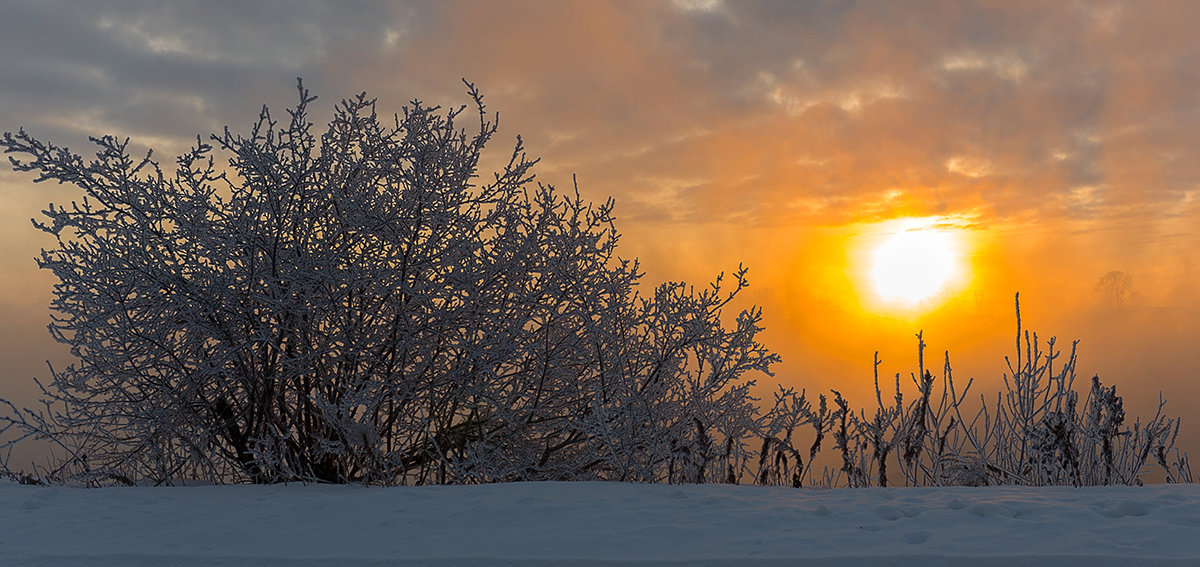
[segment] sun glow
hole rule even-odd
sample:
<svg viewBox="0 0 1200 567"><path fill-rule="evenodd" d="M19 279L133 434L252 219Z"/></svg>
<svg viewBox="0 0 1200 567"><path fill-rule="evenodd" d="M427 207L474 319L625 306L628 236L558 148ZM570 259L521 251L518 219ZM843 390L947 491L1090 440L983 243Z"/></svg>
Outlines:
<svg viewBox="0 0 1200 567"><path fill-rule="evenodd" d="M959 230L941 228L935 223L908 219L893 222L889 229L880 231L866 250L865 278L876 303L883 307L909 309L924 307L959 287L965 279L965 268L962 258L962 239Z"/></svg>

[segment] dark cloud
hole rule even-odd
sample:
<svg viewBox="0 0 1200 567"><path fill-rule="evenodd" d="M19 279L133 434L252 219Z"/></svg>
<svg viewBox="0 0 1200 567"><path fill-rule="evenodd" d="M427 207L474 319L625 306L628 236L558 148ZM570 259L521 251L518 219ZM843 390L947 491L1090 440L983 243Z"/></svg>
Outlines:
<svg viewBox="0 0 1200 567"><path fill-rule="evenodd" d="M0 116L7 130L21 124L44 136L67 137L76 141L93 132L119 133L178 149L197 133L206 132L227 123L247 123L261 102L292 103L287 88L297 75L317 74L333 53L372 49L386 42L394 16L384 3L213 2L197 3L119 2L80 3L41 1L11 3L6 6L0 50L9 55L0 60L0 100Z"/></svg>

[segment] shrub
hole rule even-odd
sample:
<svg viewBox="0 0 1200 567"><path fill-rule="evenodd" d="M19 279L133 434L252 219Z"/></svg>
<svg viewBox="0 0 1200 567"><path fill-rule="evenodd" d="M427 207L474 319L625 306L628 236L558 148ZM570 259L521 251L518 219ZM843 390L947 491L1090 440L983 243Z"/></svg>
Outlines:
<svg viewBox="0 0 1200 567"><path fill-rule="evenodd" d="M700 290L670 282L642 297L638 263L619 259L612 200L596 205L536 182L519 137L506 166L484 183L476 179L480 155L496 130L475 87L466 83L478 121L472 131L457 126L467 106L446 111L414 102L390 120L381 120L366 93L343 101L319 138L307 116L314 98L298 82L299 102L281 122L265 106L246 136L225 132L200 140L168 175L150 155L134 160L125 140L107 136L92 139L99 151L91 162L21 131L2 139L15 169L82 188L83 200L47 208L37 227L54 237L58 247L42 253L38 265L56 274L50 331L77 359L43 386L44 409L22 409L7 401L0 425L20 439L47 438L58 452L43 477L89 484L155 482L184 477L220 482L451 483L533 479L602 479L699 482L727 476L723 463L740 457L741 443L719 443L757 429L757 411L744 374L768 370L779 358L757 342L761 310L745 310L727 327L721 313L747 282L745 268Z"/></svg>
<svg viewBox="0 0 1200 567"><path fill-rule="evenodd" d="M881 392L876 355L874 377L876 404L873 415L862 409L856 414L839 392L834 391L836 409L825 412L826 398L821 396L821 411L813 413L802 393L786 392L798 414L791 420L813 424L817 449L825 432L831 432L841 466L814 479L810 470L798 476L824 486L886 486L901 478L909 486L990 485L1139 485L1148 465L1158 465L1168 482L1194 482L1186 456L1174 448L1181 421L1164 416L1161 396L1158 410L1150 420L1135 419L1130 426L1115 386L1105 387L1095 375L1084 397L1076 388L1076 342L1065 360L1052 337L1043 350L1037 334L1022 329L1018 294L1016 304L1017 335L1015 360L1006 358L1008 370L1003 376L1004 388L991 401L981 394L976 411L970 412L967 396L973 382L958 390L947 353L940 383L924 365L925 342L918 333L918 370L910 376L917 392L914 400L905 404L899 373L895 375L895 396L886 404ZM760 464L767 464L768 447L791 446L790 432L785 437L765 440ZM776 469L759 472L756 478L764 484L782 484Z"/></svg>

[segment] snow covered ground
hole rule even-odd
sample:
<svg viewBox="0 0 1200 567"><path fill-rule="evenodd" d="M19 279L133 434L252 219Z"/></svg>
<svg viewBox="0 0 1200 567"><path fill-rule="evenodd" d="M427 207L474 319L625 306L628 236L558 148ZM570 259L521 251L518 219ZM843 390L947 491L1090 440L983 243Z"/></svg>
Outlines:
<svg viewBox="0 0 1200 567"><path fill-rule="evenodd" d="M436 566L579 565L833 566L916 565L927 567L970 565L1118 566L1200 565L1200 485L1085 488L913 488L814 490L713 485L682 486L599 483L534 483L484 486L375 488L311 485L80 489L26 486L0 481L0 566L237 565L432 565Z"/></svg>

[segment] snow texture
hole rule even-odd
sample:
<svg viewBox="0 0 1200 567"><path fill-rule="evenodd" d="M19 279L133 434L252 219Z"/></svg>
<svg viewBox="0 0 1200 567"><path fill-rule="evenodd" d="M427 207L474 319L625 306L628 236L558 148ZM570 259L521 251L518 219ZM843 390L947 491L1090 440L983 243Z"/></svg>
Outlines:
<svg viewBox="0 0 1200 567"><path fill-rule="evenodd" d="M926 567L967 565L1142 566L1200 565L1200 485L1177 485L1088 487L879 488L819 490L719 485L655 485L591 482L383 488L321 485L223 486L82 489L0 484L0 563L13 566L224 565L424 565L447 566L520 565L776 565L847 566L919 565Z"/></svg>

